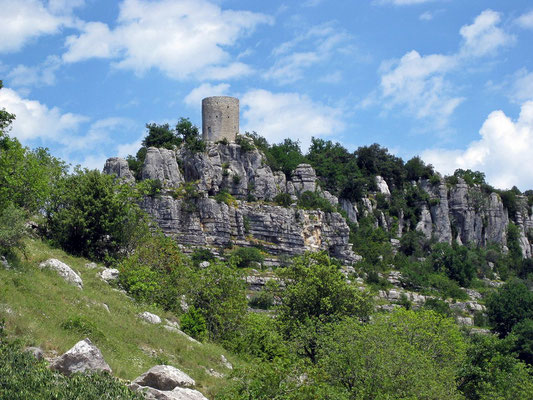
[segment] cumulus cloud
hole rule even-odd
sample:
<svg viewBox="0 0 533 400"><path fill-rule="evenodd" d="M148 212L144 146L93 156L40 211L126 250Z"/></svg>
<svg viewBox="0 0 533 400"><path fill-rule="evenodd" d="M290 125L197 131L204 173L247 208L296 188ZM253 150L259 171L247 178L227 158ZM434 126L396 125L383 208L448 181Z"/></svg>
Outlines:
<svg viewBox="0 0 533 400"><path fill-rule="evenodd" d="M273 66L264 74L265 78L274 80L281 84L291 83L303 78L304 70L316 64L328 62L334 57L336 53L344 52L350 46L345 46L351 37L347 34L337 29L330 24L323 24L312 28L291 40L283 43L275 49L272 53L277 59Z"/></svg>
<svg viewBox="0 0 533 400"><path fill-rule="evenodd" d="M198 87L194 89L184 98L184 102L189 106L193 107L197 107L201 104L201 100L206 97L212 96L216 96L227 95L229 92L230 85L226 83L222 83L217 85L213 85L208 83L204 83Z"/></svg>
<svg viewBox="0 0 533 400"><path fill-rule="evenodd" d="M452 96L452 90L444 79L443 74L456 67L458 60L454 57L435 54L426 56L422 56L414 50L405 55L396 63L389 67L385 67L381 79L382 96L389 101L386 107L405 106L409 112L417 118L430 118L436 122L439 127L444 126L448 118L464 98Z"/></svg>
<svg viewBox="0 0 533 400"><path fill-rule="evenodd" d="M2 33L2 40L0 40L0 53L17 52L30 41L40 36L58 33L63 26L73 26L76 21L70 14L74 8L81 6L84 2L81 0L49 0L47 3L40 0L0 0L0 25Z"/></svg>
<svg viewBox="0 0 533 400"><path fill-rule="evenodd" d="M58 56L49 56L42 64L35 66L18 65L9 72L7 76L11 86L19 87L40 86L47 86L54 85L56 81L56 73L62 63Z"/></svg>
<svg viewBox="0 0 533 400"><path fill-rule="evenodd" d="M513 36L503 31L498 25L501 20L501 14L489 9L478 15L472 24L463 26L459 31L464 41L462 45L461 51L464 55L473 56L482 56L493 53L501 47L511 44L514 40Z"/></svg>
<svg viewBox="0 0 533 400"><path fill-rule="evenodd" d="M78 129L81 123L87 121L86 117L81 115L70 113L62 113L60 109L56 107L50 108L38 101L26 99L22 97L15 91L9 88L3 88L0 92L0 104L7 110L16 115L16 119L13 124L11 134L26 144L33 143L44 143L48 140L59 142L65 140L69 140L70 135Z"/></svg>
<svg viewBox="0 0 533 400"><path fill-rule="evenodd" d="M240 101L243 123L240 131L256 131L271 143L278 143L289 137L294 140L300 140L303 149L308 149L312 136L316 137L334 134L344 129L340 109L312 101L309 97L295 93L275 93L257 88L242 95Z"/></svg>
<svg viewBox="0 0 533 400"><path fill-rule="evenodd" d="M529 12L522 15L518 18L517 18L515 22L520 26L525 29L533 29L533 10Z"/></svg>
<svg viewBox="0 0 533 400"><path fill-rule="evenodd" d="M500 48L510 44L515 39L503 31L498 25L501 19L500 14L490 10L486 10L477 16L471 25L464 25L460 30L463 41L459 49L455 54L447 55L440 54L422 55L415 50L408 52L400 60L394 60L383 63L381 68L380 95L387 109L397 107L418 119L423 119L431 123L432 127L440 129L444 128L456 108L460 105L464 98L455 94L457 90L447 78L449 73L463 67L477 58L493 54ZM371 100L367 100L363 103L368 104Z"/></svg>
<svg viewBox="0 0 533 400"><path fill-rule="evenodd" d="M466 150L429 149L422 153L422 158L426 161L431 163L441 172L451 174L456 168L479 170L485 173L488 181L496 187L504 189L516 185L523 190L533 187L533 176L531 172L531 154L533 150L533 100L523 103L518 119L514 121L501 110L492 112L488 117L479 131L480 139L471 143Z"/></svg>
<svg viewBox="0 0 533 400"><path fill-rule="evenodd" d="M219 6L206 0L164 0L158 1L136 0L124 0L120 7L120 12L114 28L100 22L87 23L82 29L82 34L67 37L66 44L68 49L62 58L67 62L76 62L91 58L110 58L116 60L115 67L132 70L140 74L152 68L158 68L170 77L181 80L200 76L206 79L226 79L243 74L250 73L250 68L241 63L233 63L227 49L236 44L238 40L252 32L258 24L272 23L271 17L262 14L245 11L222 10Z"/></svg>

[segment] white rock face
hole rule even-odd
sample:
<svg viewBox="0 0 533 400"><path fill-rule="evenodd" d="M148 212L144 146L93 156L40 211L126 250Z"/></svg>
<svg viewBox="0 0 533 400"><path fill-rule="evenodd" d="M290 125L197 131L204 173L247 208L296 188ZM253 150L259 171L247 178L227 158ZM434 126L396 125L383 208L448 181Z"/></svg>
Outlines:
<svg viewBox="0 0 533 400"><path fill-rule="evenodd" d="M110 268L106 268L98 274L102 280L103 280L109 283L110 282L115 280L118 279L119 274L119 270L117 269Z"/></svg>
<svg viewBox="0 0 533 400"><path fill-rule="evenodd" d="M387 183L381 176L377 175L376 178L376 182L378 189L379 193L383 194L387 196L390 196L390 191Z"/></svg>
<svg viewBox="0 0 533 400"><path fill-rule="evenodd" d="M161 181L162 185L168 187L176 187L183 182L183 178L180 172L176 159L176 155L174 151L168 149L149 147L146 156L142 171L142 179L152 179Z"/></svg>
<svg viewBox="0 0 533 400"><path fill-rule="evenodd" d="M154 324L160 324L162 321L160 317L152 313L146 311L138 315L138 317L149 323Z"/></svg>
<svg viewBox="0 0 533 400"><path fill-rule="evenodd" d="M177 387L195 387L195 381L185 373L175 367L168 365L157 365L152 368L134 380L133 383L143 386L148 386L158 390L169 391Z"/></svg>
<svg viewBox="0 0 533 400"><path fill-rule="evenodd" d="M41 263L39 266L40 269L44 269L46 268L51 269L55 271L67 282L71 284L76 286L81 289L83 288L83 282L80 276L75 272L67 265L60 261L56 259L50 259Z"/></svg>
<svg viewBox="0 0 533 400"><path fill-rule="evenodd" d="M68 376L75 372L98 371L102 370L111 373L111 369L105 361L101 352L97 347L93 345L90 339L86 338L78 343L51 364L51 368Z"/></svg>

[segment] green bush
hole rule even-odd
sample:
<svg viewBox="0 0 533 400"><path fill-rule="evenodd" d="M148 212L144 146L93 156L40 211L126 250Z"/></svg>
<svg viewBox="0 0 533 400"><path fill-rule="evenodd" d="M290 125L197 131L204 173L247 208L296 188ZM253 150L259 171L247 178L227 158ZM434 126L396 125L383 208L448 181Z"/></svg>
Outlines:
<svg viewBox="0 0 533 400"><path fill-rule="evenodd" d="M148 233L148 226L145 214L137 204L136 200L139 195L130 185L122 185L114 180L112 176L102 174L96 170L91 171L77 169L74 174L61 179L55 187L50 200L46 207L46 225L48 237L68 252L94 259L103 260L107 258L116 258L131 251L142 237Z"/></svg>
<svg viewBox="0 0 533 400"><path fill-rule="evenodd" d="M235 198L228 192L226 190L222 190L214 196L215 200L219 203L223 203L231 207L235 207L237 206L237 202Z"/></svg>
<svg viewBox="0 0 533 400"><path fill-rule="evenodd" d="M211 262L215 260L215 256L209 249L205 248L200 248L194 250L191 256L191 260L195 266L198 266L201 262L206 261Z"/></svg>
<svg viewBox="0 0 533 400"><path fill-rule="evenodd" d="M291 195L287 193L280 193L274 197L273 202L280 206L285 207L289 207L292 203Z"/></svg>
<svg viewBox="0 0 533 400"><path fill-rule="evenodd" d="M273 307L274 303L274 295L270 292L266 290L262 290L256 294L252 295L249 301L249 305L251 308L267 310Z"/></svg>
<svg viewBox="0 0 533 400"><path fill-rule="evenodd" d="M335 211L332 205L327 200L320 196L318 192L304 191L300 196L298 200L298 206L304 209L313 209L320 210L324 212L333 212Z"/></svg>
<svg viewBox="0 0 533 400"><path fill-rule="evenodd" d="M245 153L248 152L255 150L255 145L253 144L253 140L252 140L247 137L241 136L242 135L237 135L235 142L235 143L239 145L241 149L241 152Z"/></svg>
<svg viewBox="0 0 533 400"><path fill-rule="evenodd" d="M180 323L181 330L199 341L203 341L207 336L207 327L206 322L201 312L191 305L186 313L181 316Z"/></svg>
<svg viewBox="0 0 533 400"><path fill-rule="evenodd" d="M254 247L239 247L232 252L230 256L230 260L231 264L239 268L243 268L260 267L260 266L264 260L264 256L262 252L258 249Z"/></svg>
<svg viewBox="0 0 533 400"><path fill-rule="evenodd" d="M18 208L11 203L8 203L6 207L0 211L0 255L9 254L12 250L17 248L23 250L24 248L24 244L23 240L26 234L25 221L25 213L22 209Z"/></svg>

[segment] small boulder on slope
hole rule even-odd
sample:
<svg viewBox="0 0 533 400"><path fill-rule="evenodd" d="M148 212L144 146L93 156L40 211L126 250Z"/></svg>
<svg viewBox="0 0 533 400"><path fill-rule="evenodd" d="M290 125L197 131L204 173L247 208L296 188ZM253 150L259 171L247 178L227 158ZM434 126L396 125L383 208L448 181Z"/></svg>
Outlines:
<svg viewBox="0 0 533 400"><path fill-rule="evenodd" d="M111 373L111 368L105 361L101 352L88 338L87 338L77 343L69 350L53 362L50 367L55 370L68 376L75 372L98 371L106 371Z"/></svg>
<svg viewBox="0 0 533 400"><path fill-rule="evenodd" d="M50 269L55 271L68 283L76 286L81 289L83 288L83 282L80 276L75 272L66 264L56 259L49 259L49 260L42 262L39 266L40 269Z"/></svg>
<svg viewBox="0 0 533 400"><path fill-rule="evenodd" d="M143 386L147 386L164 391L168 391L172 390L176 387L195 387L195 381L185 373L175 367L167 365L158 365L153 367L149 370L134 380L133 383Z"/></svg>

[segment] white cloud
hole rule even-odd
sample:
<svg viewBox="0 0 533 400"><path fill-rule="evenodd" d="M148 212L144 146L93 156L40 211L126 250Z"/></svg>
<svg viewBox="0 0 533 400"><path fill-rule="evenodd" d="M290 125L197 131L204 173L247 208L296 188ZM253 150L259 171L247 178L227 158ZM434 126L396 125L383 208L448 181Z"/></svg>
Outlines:
<svg viewBox="0 0 533 400"><path fill-rule="evenodd" d="M216 85L212 85L208 83L203 83L198 87L194 89L185 97L184 102L189 106L198 108L203 98L211 96L216 96L227 95L229 92L230 84L223 83Z"/></svg>
<svg viewBox="0 0 533 400"><path fill-rule="evenodd" d="M456 67L458 61L455 57L436 54L424 56L413 50L405 55L396 63L388 67L383 67L383 73L381 79L382 97L389 102L385 105L389 108L396 106L404 107L411 114L420 119L427 119L432 121L440 128L444 127L448 119L458 105L462 102L463 98L452 95L452 90L444 78L445 73Z"/></svg>
<svg viewBox="0 0 533 400"><path fill-rule="evenodd" d="M49 10L45 8L41 2L36 0L20 0L16 1L8 0L0 0L0 23L2 34L2 40L0 40L0 52L11 52L20 50L28 41L41 35L57 33L59 28L63 22L62 18L52 14Z"/></svg>
<svg viewBox="0 0 533 400"><path fill-rule="evenodd" d="M0 103L7 110L16 115L16 119L13 123L13 128L10 134L18 138L22 143L27 144L30 142L45 142L49 140L57 142L69 141L72 135L87 118L81 115L70 113L62 113L60 109L56 107L50 108L40 102L23 98L15 91L9 88L3 88L0 92Z"/></svg>
<svg viewBox="0 0 533 400"><path fill-rule="evenodd" d="M345 45L349 41L350 36L344 32L341 32L330 24L321 24L310 29L306 32L289 41L283 43L272 52L273 56L278 57L275 63L265 74L265 78L274 80L281 84L291 83L303 78L304 70L315 64L329 62L338 53L346 51L350 47ZM297 46L299 50L294 50Z"/></svg>
<svg viewBox="0 0 533 400"><path fill-rule="evenodd" d="M341 131L345 128L341 118L341 110L313 101L306 96L295 93L273 93L265 90L257 89L245 93L240 100L243 125L240 131L256 131L271 143L278 143L289 137L294 140L300 140L303 149L307 149L310 144L311 137L330 135Z"/></svg>
<svg viewBox="0 0 533 400"><path fill-rule="evenodd" d="M431 123L431 128L441 129L445 128L451 115L464 99L456 94L457 90L447 78L447 74L467 65L477 57L493 54L496 50L513 42L514 37L504 32L498 25L501 19L499 14L491 10L486 10L477 16L472 24L463 26L460 30L463 41L457 53L449 55L438 54L426 55L420 55L417 51L413 50L406 54L399 60L388 61L382 64L381 71L381 97L385 102L385 108L399 107L409 114L418 119L423 119ZM371 103L376 104L376 100L368 99L363 104Z"/></svg>
<svg viewBox="0 0 533 400"><path fill-rule="evenodd" d="M71 16L72 10L84 4L84 0L49 0L47 3L40 0L0 0L0 24L2 35L0 42L0 53L14 52L18 51L31 40L40 36L58 33L61 28L65 26L73 26L79 22Z"/></svg>
<svg viewBox="0 0 533 400"><path fill-rule="evenodd" d="M522 15L518 18L516 19L516 23L523 28L528 29L533 29L533 10L529 12Z"/></svg>
<svg viewBox="0 0 533 400"><path fill-rule="evenodd" d="M321 79L320 77L320 82L334 84L336 84L342 81L342 72L338 70L325 75Z"/></svg>
<svg viewBox="0 0 533 400"><path fill-rule="evenodd" d="M117 150L118 148L117 156L120 157L124 158L128 156L129 155L133 155L134 157L140 148L141 148L143 139L146 135L144 132L142 135L138 137L134 142L128 143L118 145Z"/></svg>
<svg viewBox="0 0 533 400"><path fill-rule="evenodd" d="M183 80L192 77L198 77L214 79L227 79L238 74L250 74L250 68L241 63L233 63L227 49L236 44L238 40L252 32L258 24L272 23L272 18L262 14L245 11L222 10L219 6L205 0L162 0L158 1L136 0L125 0L121 5L116 27L111 29L103 23L95 22L86 24L81 34L67 38L66 45L68 49L62 58L68 62L75 62L95 57L116 59L116 67L132 70L140 74L152 68L159 69L172 78Z"/></svg>
<svg viewBox="0 0 533 400"><path fill-rule="evenodd" d="M510 188L515 184L523 190L533 187L533 176L531 172L531 155L533 151L533 101L529 101L523 104L518 118L515 122L501 110L492 112L486 120L480 130L480 139L471 143L466 150L455 150L431 149L422 153L422 158L426 161L432 163L439 171L450 174L457 168L479 170L485 173L488 182L499 188Z"/></svg>
<svg viewBox="0 0 533 400"><path fill-rule="evenodd" d="M11 86L19 87L38 86L47 86L54 85L56 80L56 73L61 64L61 60L56 56L50 56L41 64L34 67L30 67L23 65L19 65L14 68L8 73L7 77L9 80Z"/></svg>
<svg viewBox="0 0 533 400"><path fill-rule="evenodd" d="M484 56L495 52L499 48L511 44L514 40L513 36L504 32L501 28L497 26L500 22L501 18L501 14L489 9L478 15L472 24L461 27L460 33L464 41L461 49L461 53L466 56Z"/></svg>
<svg viewBox="0 0 533 400"><path fill-rule="evenodd" d="M515 75L515 79L511 87L511 97L513 101L521 103L522 102L533 99L533 72L530 72L526 69L520 69Z"/></svg>
<svg viewBox="0 0 533 400"><path fill-rule="evenodd" d="M433 19L434 18L434 14L432 12L428 11L427 11L423 13L419 16L419 19L425 21L429 21Z"/></svg>

